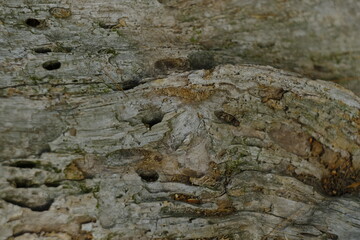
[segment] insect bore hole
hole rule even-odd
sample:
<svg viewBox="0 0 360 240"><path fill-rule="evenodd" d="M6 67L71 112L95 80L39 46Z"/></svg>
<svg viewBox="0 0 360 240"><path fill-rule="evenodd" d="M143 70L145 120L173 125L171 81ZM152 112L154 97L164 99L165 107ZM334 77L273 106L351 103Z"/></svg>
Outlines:
<svg viewBox="0 0 360 240"><path fill-rule="evenodd" d="M52 50L50 48L46 47L42 47L38 48L35 48L34 51L36 53L44 54L45 53L52 52Z"/></svg>
<svg viewBox="0 0 360 240"><path fill-rule="evenodd" d="M15 162L9 165L13 167L24 168L36 168L37 164L33 162L29 161L18 161L16 162Z"/></svg>
<svg viewBox="0 0 360 240"><path fill-rule="evenodd" d="M25 22L26 24L27 25L33 27L38 27L41 23L40 21L34 18L28 18L28 20L27 18Z"/></svg>
<svg viewBox="0 0 360 240"><path fill-rule="evenodd" d="M55 60L50 60L52 61L48 61L42 64L42 67L47 70L55 70L60 68L61 67L61 63L59 61Z"/></svg>
<svg viewBox="0 0 360 240"><path fill-rule="evenodd" d="M154 182L158 180L159 178L159 176L157 172L153 170L146 170L140 169L142 170L138 170L137 173L140 176L143 181L148 182Z"/></svg>
<svg viewBox="0 0 360 240"><path fill-rule="evenodd" d="M122 88L124 91L132 89L141 84L140 83L140 82L136 80L128 80L130 81L126 81L122 83Z"/></svg>
<svg viewBox="0 0 360 240"><path fill-rule="evenodd" d="M150 129L155 125L161 122L163 118L164 114L160 112L154 112L154 113L149 115L142 118L142 123Z"/></svg>

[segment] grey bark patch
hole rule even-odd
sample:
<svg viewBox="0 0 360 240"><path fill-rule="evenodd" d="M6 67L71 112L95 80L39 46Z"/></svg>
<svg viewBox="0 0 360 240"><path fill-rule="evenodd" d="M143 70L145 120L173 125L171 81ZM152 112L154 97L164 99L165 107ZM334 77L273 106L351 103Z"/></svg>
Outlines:
<svg viewBox="0 0 360 240"><path fill-rule="evenodd" d="M12 128L14 122L17 122L16 131L2 131L0 140L0 144L3 148L0 151L0 155L3 159L18 158L33 154L40 154L51 150L49 148L49 143L60 135L64 131L65 126L56 112L47 111L45 108L45 104L38 101L32 101L22 98L15 98L17 99L2 100L2 104L0 107L2 113L0 116L1 121L9 127L6 128ZM8 104L12 105L14 100L17 104L9 108Z"/></svg>
<svg viewBox="0 0 360 240"><path fill-rule="evenodd" d="M285 91L283 88L279 88L268 86L261 86L260 88L259 95L261 96L262 100L264 103L270 100L270 99L277 100L281 100Z"/></svg>
<svg viewBox="0 0 360 240"><path fill-rule="evenodd" d="M169 71L184 71L189 69L189 60L184 58L164 58L166 59L161 59L156 61L154 64L155 69L159 70L161 74L162 73L166 73Z"/></svg>
<svg viewBox="0 0 360 240"><path fill-rule="evenodd" d="M50 14L56 18L67 18L71 16L72 14L70 9L59 7L54 7L49 10Z"/></svg>
<svg viewBox="0 0 360 240"><path fill-rule="evenodd" d="M310 136L307 134L303 132L299 132L293 128L292 128L287 125L282 124L278 127L274 128L269 131L269 135L274 142L286 150L299 156L305 157L309 155L311 146L310 143Z"/></svg>
<svg viewBox="0 0 360 240"><path fill-rule="evenodd" d="M7 202L18 206L28 208L34 211L40 211L38 212L46 211L50 208L54 200L44 191L39 189L40 188L16 188L18 189L10 190L6 190L2 193L2 197L1 198Z"/></svg>
<svg viewBox="0 0 360 240"><path fill-rule="evenodd" d="M143 159L143 154L141 149L119 149L106 155L106 164L109 166L120 166L129 165L137 162Z"/></svg>
<svg viewBox="0 0 360 240"><path fill-rule="evenodd" d="M191 69L210 69L214 67L216 65L213 53L204 51L205 52L197 52L191 53L188 57Z"/></svg>

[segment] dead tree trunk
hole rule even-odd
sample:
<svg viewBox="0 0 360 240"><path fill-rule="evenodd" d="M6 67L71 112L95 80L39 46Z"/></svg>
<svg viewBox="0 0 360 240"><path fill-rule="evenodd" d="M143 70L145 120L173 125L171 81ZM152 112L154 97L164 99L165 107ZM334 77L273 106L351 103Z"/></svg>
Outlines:
<svg viewBox="0 0 360 240"><path fill-rule="evenodd" d="M0 239L285 239L358 239L360 235L359 189L360 179L360 99L353 93L331 82L311 80L300 75L272 68L238 63L261 63L292 70L313 77L328 79L350 79L354 84L359 75L359 48L357 23L359 3L342 1L314 1L310 4L279 1L181 1L114 1L24 1L1 2L0 96ZM341 28L342 34L330 35Z"/></svg>

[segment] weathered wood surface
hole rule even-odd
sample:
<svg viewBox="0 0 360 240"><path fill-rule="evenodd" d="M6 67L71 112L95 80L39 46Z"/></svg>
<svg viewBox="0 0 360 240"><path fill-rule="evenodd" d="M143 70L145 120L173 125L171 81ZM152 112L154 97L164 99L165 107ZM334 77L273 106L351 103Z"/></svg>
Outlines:
<svg viewBox="0 0 360 240"><path fill-rule="evenodd" d="M111 76L121 74L124 80L138 78L145 76L163 74L176 70L209 68L219 64L229 63L233 64L246 63L269 65L297 72L313 78L336 80L358 93L360 92L360 31L358 25L360 18L360 2L355 0L314 0L310 1L260 0L251 1L237 0L183 0L179 1L167 0L121 0L90 1L40 0L33 1L19 0L6 1L1 0L0 17L1 38L0 47L1 70L10 73L2 77L0 87L28 83L49 82L49 73L41 67L46 60L59 60L63 67L52 77L63 83L74 79L83 81L104 82L97 75L102 74L106 66Z"/></svg>
<svg viewBox="0 0 360 240"><path fill-rule="evenodd" d="M309 75L326 78L352 78L358 76L357 27L347 33L348 44L343 44L343 34L321 39L308 33L308 42L298 46L299 51L280 51L286 44L286 34L280 31L291 26L310 30L298 22L307 22L323 34L337 27L350 26L358 15L349 9L359 9L356 1L317 1L298 3L296 18L289 14L289 22L277 15L257 11L259 5L236 1L77 1L70 3L62 1L1 1L0 145L0 239L247 239L358 239L360 234L359 190L360 174L360 99L353 93L331 82L309 80L298 75L268 67L249 65L215 65L228 62L239 63L253 60L257 63L272 63L277 56L283 56L278 66L304 73L306 69L298 61L304 61L312 67ZM252 36L262 43L274 40L273 51L244 44L254 41L241 28L254 29ZM337 53L340 60L311 58L310 50L317 46L322 54ZM231 36L234 27L239 27L231 39L240 41L226 48L215 48ZM268 1L284 6L284 17L295 7L286 1ZM331 3L348 14L327 16ZM313 71L319 68L324 61L335 72ZM252 54L237 56L243 46ZM198 24L202 32L192 28ZM349 19L346 24L338 19ZM338 54L348 50L351 54ZM255 1L270 6L265 1Z"/></svg>
<svg viewBox="0 0 360 240"><path fill-rule="evenodd" d="M104 239L112 236L116 239L132 238L183 238L226 237L238 239L258 239L276 236L283 239L338 239L357 239L359 235L360 204L355 184L360 181L359 174L360 157L359 112L360 101L354 94L329 82L315 82L267 67L241 66L226 65L215 69L183 73L149 81L129 90L103 94L32 100L23 96L14 96L2 99L1 110L2 133L1 202L1 237L18 236L14 239L46 239L52 235L56 239L87 238Z"/></svg>

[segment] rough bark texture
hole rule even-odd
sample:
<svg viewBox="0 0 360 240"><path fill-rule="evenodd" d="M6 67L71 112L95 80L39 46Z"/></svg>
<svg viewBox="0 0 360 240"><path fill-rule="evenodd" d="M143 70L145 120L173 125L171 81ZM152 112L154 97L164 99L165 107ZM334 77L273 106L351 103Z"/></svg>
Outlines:
<svg viewBox="0 0 360 240"><path fill-rule="evenodd" d="M354 85L359 76L358 24L360 4L356 1L300 1L296 3L285 1L159 1L54 1L18 1L1 2L0 102L0 239L84 239L347 239L358 239L360 234L359 190L360 180L360 99L353 93L331 82L310 80L299 75L269 67L250 65L217 65L225 63L262 63L293 70L308 76L350 81Z"/></svg>
<svg viewBox="0 0 360 240"><path fill-rule="evenodd" d="M292 70L312 78L335 80L359 93L360 69L360 31L358 25L360 18L360 2L356 0L323 0L301 1L273 0L224 0L220 1L210 0L121 0L90 1L40 0L33 1L19 0L6 1L1 0L1 10L0 24L2 37L0 56L6 60L1 70L9 73L1 82L1 87L27 83L48 82L49 73L41 67L46 60L59 60L62 65L61 69L51 76L60 82L75 80L101 82L105 80L95 76L103 73L106 66L111 78L121 74L123 80L137 79L147 76L163 74L176 70L209 68L222 63L245 63L266 64L288 70Z"/></svg>

